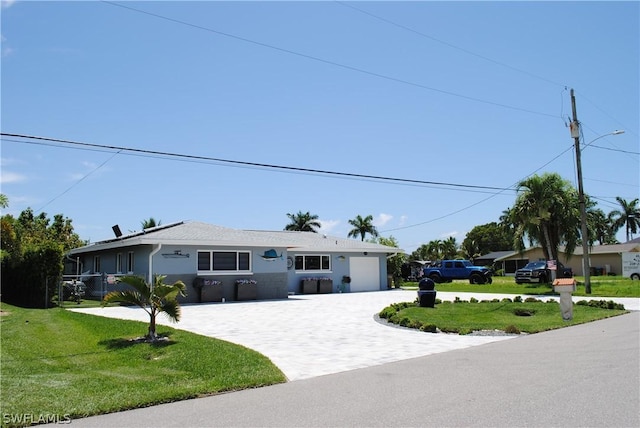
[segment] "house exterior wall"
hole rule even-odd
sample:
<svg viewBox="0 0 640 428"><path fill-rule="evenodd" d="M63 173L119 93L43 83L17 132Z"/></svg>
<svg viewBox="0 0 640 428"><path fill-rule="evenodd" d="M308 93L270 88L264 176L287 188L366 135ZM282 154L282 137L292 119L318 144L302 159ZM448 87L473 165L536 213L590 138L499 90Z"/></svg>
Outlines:
<svg viewBox="0 0 640 428"><path fill-rule="evenodd" d="M620 253L614 253L596 254L590 253L589 258L589 263L593 274L594 268L604 268L608 265L610 268L606 273L612 272L612 274L621 275L622 271L622 258ZM584 276L584 272L582 264L582 256L573 254L569 259L565 253L560 252L559 257L560 261L564 266L572 268L574 275L579 276ZM500 260L505 262L513 260L525 260L529 262L540 260L545 260L544 254L541 248L533 248L521 254L517 254ZM508 274L514 274L515 270L505 272ZM514 266L508 262L504 264ZM518 265L523 264L519 262Z"/></svg>
<svg viewBox="0 0 640 428"><path fill-rule="evenodd" d="M350 269L350 259L353 257L362 257L364 253L349 254L351 253L337 252L332 253L322 252L314 252L306 251L298 252L292 251L287 255L294 261L296 255L314 255L327 254L330 256L331 266L330 270L312 271L296 270L294 265L288 269L288 278L287 285L289 294L302 294L302 281L306 279L328 278L332 280L332 293L351 292L349 283L343 282L343 278L351 276ZM387 275L386 254L373 254L369 253L365 256L377 259L379 268L379 283L371 285L377 290L387 289Z"/></svg>

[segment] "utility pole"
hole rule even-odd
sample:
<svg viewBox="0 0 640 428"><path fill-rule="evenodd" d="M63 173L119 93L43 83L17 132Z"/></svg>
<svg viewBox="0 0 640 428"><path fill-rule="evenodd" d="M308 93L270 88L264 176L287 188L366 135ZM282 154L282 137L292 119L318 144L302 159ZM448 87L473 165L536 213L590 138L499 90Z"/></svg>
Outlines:
<svg viewBox="0 0 640 428"><path fill-rule="evenodd" d="M577 118L575 97L573 88L570 92L571 97L573 120L570 125L571 135L574 139L575 150L576 154L576 163L578 184L580 216L581 216L581 233L583 253L582 258L584 281L586 294L591 294L590 270L589 253L588 254L589 246L585 198L583 187L583 182L581 160L580 137L580 125Z"/></svg>

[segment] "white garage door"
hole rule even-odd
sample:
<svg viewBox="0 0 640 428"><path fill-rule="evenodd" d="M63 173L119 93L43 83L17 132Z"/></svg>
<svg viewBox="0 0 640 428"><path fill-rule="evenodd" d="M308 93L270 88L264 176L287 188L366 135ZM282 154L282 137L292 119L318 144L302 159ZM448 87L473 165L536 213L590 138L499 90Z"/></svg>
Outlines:
<svg viewBox="0 0 640 428"><path fill-rule="evenodd" d="M375 257L350 257L350 273L351 281L350 288L351 292L372 291L380 290L379 260Z"/></svg>

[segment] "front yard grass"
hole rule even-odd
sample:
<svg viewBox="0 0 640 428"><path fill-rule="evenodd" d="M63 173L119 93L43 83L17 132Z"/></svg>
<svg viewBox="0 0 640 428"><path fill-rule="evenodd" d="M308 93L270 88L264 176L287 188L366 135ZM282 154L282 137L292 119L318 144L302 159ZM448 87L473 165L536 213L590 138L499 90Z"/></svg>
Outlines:
<svg viewBox="0 0 640 428"><path fill-rule="evenodd" d="M462 292L485 293L507 294L522 295L555 295L551 285L541 284L516 284L513 277L505 277L493 276L493 284L484 284L480 285L470 284L468 280L455 280L450 283L444 283L436 284L436 290L446 292ZM624 278L620 276L591 276L591 282L592 294L585 294L584 277L575 277L577 284L577 290L572 294L575 296L598 297L640 297L640 281L634 281L629 278ZM408 289L418 289L418 282L405 282L402 287Z"/></svg>
<svg viewBox="0 0 640 428"><path fill-rule="evenodd" d="M28 425L29 420L37 421L39 417L56 417L59 421L163 403L230 391L281 383L286 381L284 374L265 356L247 348L227 342L161 326L157 329L160 336L166 336L169 340L157 344L139 343L129 340L146 334L147 324L140 322L120 320L77 313L58 308L45 310L20 308L2 303L0 320L1 348L0 360L2 375L0 379L2 426Z"/></svg>
<svg viewBox="0 0 640 428"><path fill-rule="evenodd" d="M395 324L428 332L440 331L449 333L468 334L475 331L490 330L498 330L510 333L535 333L584 323L628 313L628 311L621 309L607 309L597 306L607 303L613 307L613 302L594 302L592 307L586 300L579 304L575 304L573 310L573 320L563 321L558 301L543 302L534 298L523 299L515 295L513 299L509 299L486 301L474 299L467 301L457 299L453 302L440 302L433 308L420 307L416 302L397 303L383 309L378 316Z"/></svg>

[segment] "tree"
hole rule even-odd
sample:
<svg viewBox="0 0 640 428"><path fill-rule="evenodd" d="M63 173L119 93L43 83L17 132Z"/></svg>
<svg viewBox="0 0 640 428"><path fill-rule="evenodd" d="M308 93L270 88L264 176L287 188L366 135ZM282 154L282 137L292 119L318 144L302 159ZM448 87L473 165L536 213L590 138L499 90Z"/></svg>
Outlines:
<svg viewBox="0 0 640 428"><path fill-rule="evenodd" d="M321 226L318 215L313 215L308 212L304 213L300 211L296 214L287 213L287 217L290 219L290 223L285 226L284 230L290 231L294 231L311 232L317 233L317 231Z"/></svg>
<svg viewBox="0 0 640 428"><path fill-rule="evenodd" d="M145 339L152 342L158 341L158 337L156 331L156 318L158 314L163 313L173 322L178 322L181 314L181 309L178 300L178 296L186 296L186 287L184 283L179 280L172 284L164 284L165 275L154 275L153 283L148 283L142 278L138 276L125 276L120 278L119 282L130 285L132 289L111 292L106 295L103 300L102 305L117 302L137 305L146 311L149 315L150 319L148 333Z"/></svg>
<svg viewBox="0 0 640 428"><path fill-rule="evenodd" d="M141 226L143 230L159 226L161 225L161 221L159 219L156 223L156 221L153 217L149 217L151 218L144 220L141 222Z"/></svg>
<svg viewBox="0 0 640 428"><path fill-rule="evenodd" d="M8 197L4 194L0 194L0 208L5 208L9 206Z"/></svg>
<svg viewBox="0 0 640 428"><path fill-rule="evenodd" d="M505 227L505 224L501 224L494 222L476 226L468 232L462 243L463 250L468 258L472 259L491 252L513 249L513 242L514 238L513 233L509 227Z"/></svg>
<svg viewBox="0 0 640 428"><path fill-rule="evenodd" d="M443 259L453 259L456 257L458 250L458 246L455 238L451 236L445 240L441 244L441 251Z"/></svg>
<svg viewBox="0 0 640 428"><path fill-rule="evenodd" d="M65 218L60 214L54 216L53 225L45 212L35 216L31 208L27 208L16 218L10 215L3 215L1 221L1 240L2 296L3 300L13 304L31 307L47 307L56 287L52 286L47 288L47 284L53 284L62 275L64 254L68 251L84 244L74 232L71 220Z"/></svg>
<svg viewBox="0 0 640 428"><path fill-rule="evenodd" d="M391 257L387 257L387 274L392 276L395 283L397 287L402 277L402 266L405 262L406 258L405 254L399 252ZM377 242L382 245L390 247L398 248L398 243L396 239L392 236L388 238L382 237L378 237Z"/></svg>
<svg viewBox="0 0 640 428"><path fill-rule="evenodd" d="M348 223L354 227L348 234L348 237L352 237L356 238L360 236L362 241L364 241L366 234L370 234L373 237L378 237L378 233L376 227L372 223L373 219L373 215L369 215L363 219L360 215L357 215L355 219L349 220Z"/></svg>
<svg viewBox="0 0 640 428"><path fill-rule="evenodd" d="M525 248L524 243L527 238L531 244L537 243L542 247L545 257L549 260L558 260L558 247L564 243L567 255L572 255L576 247L580 236L580 219L578 197L577 192L569 182L563 179L557 173L546 173L541 176L534 175L518 183L519 194L511 211L511 220L515 226L514 249L521 251Z"/></svg>
<svg viewBox="0 0 640 428"><path fill-rule="evenodd" d="M593 245L596 241L601 245L618 243L615 237L615 232L613 228L613 222L610 216L608 216L600 209L591 209L587 211L587 220L589 239L589 245Z"/></svg>
<svg viewBox="0 0 640 428"><path fill-rule="evenodd" d="M640 207L637 205L640 203L640 199L637 198L629 202L620 197L616 197L616 199L620 205L620 209L614 210L610 213L611 217L614 221L613 226L615 231L617 231L624 226L625 227L626 239L629 242L632 238L633 234L637 233L640 229Z"/></svg>

